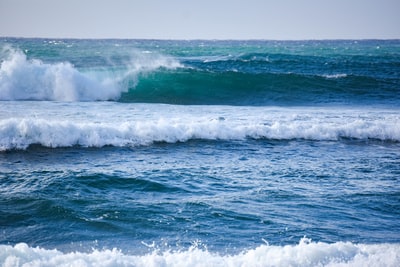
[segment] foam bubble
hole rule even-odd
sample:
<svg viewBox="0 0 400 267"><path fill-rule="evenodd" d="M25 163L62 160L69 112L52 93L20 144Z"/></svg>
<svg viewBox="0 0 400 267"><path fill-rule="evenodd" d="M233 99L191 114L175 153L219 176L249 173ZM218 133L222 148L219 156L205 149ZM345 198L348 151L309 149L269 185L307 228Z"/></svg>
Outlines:
<svg viewBox="0 0 400 267"><path fill-rule="evenodd" d="M57 250L49 250L41 248L33 248L23 243L14 246L0 245L0 262L4 267L13 266L261 266L383 266L388 267L400 265L400 244L355 244L348 242L339 242L331 244L319 242L312 242L307 239L302 239L299 244L295 245L280 246L262 245L254 249L246 250L234 255L223 255L194 247L181 251L156 251L143 255L127 255L116 249L99 251L95 250L90 253L75 252L63 253Z"/></svg>

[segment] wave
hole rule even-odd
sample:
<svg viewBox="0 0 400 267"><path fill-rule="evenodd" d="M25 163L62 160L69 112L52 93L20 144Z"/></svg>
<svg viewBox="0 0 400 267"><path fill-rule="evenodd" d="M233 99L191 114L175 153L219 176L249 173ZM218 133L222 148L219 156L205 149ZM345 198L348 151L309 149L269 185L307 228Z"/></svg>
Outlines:
<svg viewBox="0 0 400 267"><path fill-rule="evenodd" d="M231 70L222 72L189 68L182 68L174 70L164 70L140 75L137 84L121 95L120 101L127 102L161 103L176 104L217 104L240 105L295 105L332 103L339 104L356 102L361 103L367 101L392 101L397 98L394 90L382 87L381 82L373 78L343 74L323 75L310 75L295 73L275 73L271 72L261 73L249 73Z"/></svg>
<svg viewBox="0 0 400 267"><path fill-rule="evenodd" d="M339 71L335 73L328 69L318 70L324 66L322 62L292 55L271 55L260 53L247 53L236 56L212 56L196 58L175 58L148 51L132 51L129 56L114 56L114 61L100 56L95 59L87 56L88 65L83 64L84 60L79 61L79 68L68 62L58 62L46 63L38 59L30 59L20 50L4 47L1 53L0 82L0 100L99 101L109 100L113 101L143 103L247 105L285 105L334 104L355 104L378 103L399 105L398 78L388 77L381 73L370 72L348 73Z"/></svg>
<svg viewBox="0 0 400 267"><path fill-rule="evenodd" d="M74 252L64 253L55 249L51 250L30 247L24 243L19 243L14 246L6 245L0 245L0 263L4 266L127 266L243 266L365 266L387 267L400 265L400 244L355 244L348 242L339 242L330 244L319 242L312 242L304 237L297 245L276 246L268 245L262 245L254 249L247 250L234 255L223 255L193 246L187 250L177 251L154 251L144 255L128 255L117 249L107 250L94 250L90 253Z"/></svg>
<svg viewBox="0 0 400 267"><path fill-rule="evenodd" d="M238 55L227 55L203 56L196 58L181 58L184 67L172 70L160 70L140 76L136 85L122 94L120 101L129 102L163 103L176 104L208 104L251 105L303 105L332 103L336 104L351 103L364 104L368 102L395 103L398 98L398 77L379 71L365 71L364 63L347 63L354 65L345 67L326 67L326 58L281 54L253 53L245 53Z"/></svg>
<svg viewBox="0 0 400 267"><path fill-rule="evenodd" d="M367 140L371 139L394 142L400 142L399 122L395 117L391 119L387 116L386 121L354 118L346 122L340 119L334 120L313 119L301 120L294 118L266 121L251 121L231 120L221 117L213 119L189 117L191 118L164 118L142 121L131 121L122 123L82 122L33 118L14 119L5 119L0 121L0 151L16 149L25 149L32 145L39 145L52 148L77 146L88 147L119 146L143 146L159 142L174 143L192 140L234 140L257 139L286 140L300 139L311 140L335 140L348 139Z"/></svg>
<svg viewBox="0 0 400 267"><path fill-rule="evenodd" d="M159 68L175 68L181 65L171 58L158 55L146 55L142 53L135 53L135 61L129 60L122 66L116 66L83 70L79 70L68 62L46 63L38 59L28 59L24 52L5 46L0 53L1 64L0 69L0 100L43 100L66 101L87 101L110 100L118 100L123 92L128 90L129 86L134 86L137 82L137 74L149 72Z"/></svg>

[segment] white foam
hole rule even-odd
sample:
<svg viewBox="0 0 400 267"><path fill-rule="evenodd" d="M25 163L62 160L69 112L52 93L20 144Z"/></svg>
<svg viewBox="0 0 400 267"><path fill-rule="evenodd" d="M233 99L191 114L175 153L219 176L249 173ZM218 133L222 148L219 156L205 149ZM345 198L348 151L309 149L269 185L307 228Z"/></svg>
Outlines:
<svg viewBox="0 0 400 267"><path fill-rule="evenodd" d="M159 251L155 250L151 253L143 255L127 255L117 249L100 251L96 250L90 253L75 252L63 253L57 250L48 250L41 248L31 248L23 242L14 246L0 245L0 262L4 267L27 266L134 266L217 266L323 266L353 266L396 267L400 265L400 244L355 244L348 242L339 242L331 244L311 241L307 239L302 239L299 244L295 245L280 246L264 245L232 255L223 255L194 247L181 251Z"/></svg>
<svg viewBox="0 0 400 267"><path fill-rule="evenodd" d="M87 147L100 147L108 145L117 146L134 146L147 145L157 142L184 142L195 139L214 140L242 140L248 138L286 140L296 139L317 140L338 140L344 138L365 140L372 139L387 141L400 141L400 122L399 115L373 113L362 117L348 113L337 116L315 112L307 114L290 113L286 114L289 110L283 110L274 114L261 114L251 113L252 109L242 111L227 107L227 112L237 112L229 116L219 116L209 107L180 107L156 105L139 105L140 109L135 111L116 108L112 114L107 108L93 108L84 113L85 107L70 106L77 109L77 118L66 116L64 112L51 114L52 110L41 109L41 112L48 112L47 116L43 115L39 116L25 115L0 119L0 150L19 149L26 149L29 145L38 144L48 147L68 147L77 145ZM152 111L141 112L143 107L151 107ZM119 110L123 115L118 114Z"/></svg>
<svg viewBox="0 0 400 267"><path fill-rule="evenodd" d="M37 59L31 59L30 61L22 51L13 49L9 47L4 47L1 53L0 80L0 100L45 100L68 101L85 101L108 100L115 100L119 98L121 93L128 90L129 85L126 79L134 82L140 72L152 71L161 67L170 68L180 67L180 63L171 58L156 54L152 54L145 56L139 53L133 53L122 73L113 73L105 71L95 72L96 71L81 72L68 62L51 63L45 63Z"/></svg>
<svg viewBox="0 0 400 267"><path fill-rule="evenodd" d="M342 73L340 74L327 74L322 76L328 79L335 79L344 78L348 76L347 74Z"/></svg>

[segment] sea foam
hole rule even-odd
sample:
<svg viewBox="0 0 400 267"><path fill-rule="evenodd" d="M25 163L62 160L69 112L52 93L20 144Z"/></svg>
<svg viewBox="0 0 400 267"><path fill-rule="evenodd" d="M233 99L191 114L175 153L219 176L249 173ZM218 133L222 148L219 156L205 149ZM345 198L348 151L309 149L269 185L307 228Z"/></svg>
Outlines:
<svg viewBox="0 0 400 267"><path fill-rule="evenodd" d="M62 147L81 146L85 147L122 146L137 146L148 145L158 142L174 143L197 139L208 140L231 140L258 139L289 140L295 139L336 141L342 139L349 139L366 140L370 139L400 142L400 126L396 116L388 116L382 121L378 120L354 118L343 120L339 118L334 119L320 118L299 119L299 117L271 118L267 121L260 121L253 118L248 120L224 118L211 118L207 116L200 117L186 115L181 117L169 118L164 116L139 120L115 118L116 122L106 121L83 121L50 119L29 117L25 118L14 118L0 120L0 151L15 149L25 149L34 144L38 144L47 147Z"/></svg>
<svg viewBox="0 0 400 267"><path fill-rule="evenodd" d="M129 90L130 84L137 82L137 77L140 73L152 71L162 67L165 68L175 68L181 66L180 63L171 58L156 54L145 55L136 51L132 51L132 56L127 62L122 71L117 72L113 72L106 69L93 71L88 70L84 72L77 69L69 62L46 63L38 59L29 59L21 50L17 50L10 47L3 47L0 57L1 62L0 71L0 100L44 100L67 101L87 101L110 100L116 100L120 97L121 93Z"/></svg>
<svg viewBox="0 0 400 267"><path fill-rule="evenodd" d="M55 249L51 250L30 247L24 243L19 243L14 246L6 245L0 245L0 262L4 267L19 266L138 266L245 266L363 266L388 267L400 265L400 244L355 244L348 242L339 242L331 244L311 241L304 238L296 245L276 246L264 245L232 255L223 255L194 247L180 251L154 251L144 255L133 255L125 254L118 249L106 250L94 250L90 253L75 252L63 253Z"/></svg>

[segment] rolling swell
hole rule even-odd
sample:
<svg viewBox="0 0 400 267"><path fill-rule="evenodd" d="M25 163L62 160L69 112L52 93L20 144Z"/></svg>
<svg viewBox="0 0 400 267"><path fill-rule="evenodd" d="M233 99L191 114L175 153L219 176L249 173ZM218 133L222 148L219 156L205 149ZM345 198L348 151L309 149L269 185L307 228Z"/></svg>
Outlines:
<svg viewBox="0 0 400 267"><path fill-rule="evenodd" d="M346 54L346 50L326 52L315 50L311 53L305 51L282 51L260 52L255 49L251 49L243 52L223 51L217 54L212 53L195 57L180 57L181 68L169 69L158 69L153 72L140 75L137 84L121 95L120 102L141 102L183 104L219 104L242 105L281 105L358 104L388 104L397 105L399 101L399 63L397 54L389 50L383 54L376 52L366 55L358 55L356 51Z"/></svg>
<svg viewBox="0 0 400 267"><path fill-rule="evenodd" d="M228 71L214 71L189 68L180 68L176 69L161 69L151 73L140 74L136 85L121 95L119 102L138 102L180 104L218 104L241 105L295 105L324 104L328 103L335 104L351 104L385 101L385 103L395 101L398 90L395 82L389 79L381 79L373 77L347 74L323 75L318 75L294 73L277 73L269 72L263 73L239 72L234 70Z"/></svg>

